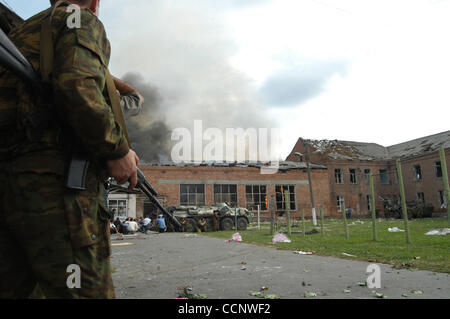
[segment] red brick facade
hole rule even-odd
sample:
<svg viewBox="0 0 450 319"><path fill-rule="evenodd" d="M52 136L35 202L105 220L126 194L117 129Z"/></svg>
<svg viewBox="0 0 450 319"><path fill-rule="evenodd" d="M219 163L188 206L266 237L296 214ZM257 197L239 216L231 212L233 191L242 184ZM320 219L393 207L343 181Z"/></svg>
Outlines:
<svg viewBox="0 0 450 319"><path fill-rule="evenodd" d="M394 196L400 197L400 194L396 170L396 159L381 159L371 160L349 159L335 159L325 154L316 151L310 147L310 161L314 163L323 165L328 168L328 179L330 192L329 199L332 210L337 212L338 208L337 201L337 196L344 196L346 207L352 208L352 214L361 215L369 214L369 208L366 196L370 194L370 188L368 178L366 177L365 170L370 169L374 176L375 202L376 209L381 212L385 212L383 198L391 198ZM442 178L436 177L435 168L435 163L440 161L439 151L435 151L424 155L405 158L401 158L402 171L406 197L406 202L414 202L417 198L417 193L424 193L425 204L430 204L435 208L435 213L443 213L447 211L440 208L440 204L439 191L443 192L444 188ZM300 161L300 156L293 154L297 152L305 155L305 150L302 139L298 140L291 153L287 158L288 161ZM422 178L416 181L414 167L418 165L421 167ZM341 183L336 183L335 170L340 168L343 178ZM385 170L387 174L387 183L381 183L380 170ZM445 149L446 156L447 168L450 168L450 149ZM350 169L355 170L356 176L356 183L352 183L350 179ZM301 160L305 161L304 156Z"/></svg>
<svg viewBox="0 0 450 319"><path fill-rule="evenodd" d="M292 169L284 172L280 170L278 173L266 175L260 174L260 169L255 167L246 167L190 166L158 166L142 165L140 168L160 195L164 197L167 206L176 205L180 205L180 184L201 184L205 185L205 204L210 205L214 204L214 185L226 184L233 185L237 185L237 196L238 206L242 207L246 207L246 185L266 185L269 202L267 207L271 207L270 201L275 192L275 185L295 185L296 209L291 211L291 216L297 218L301 216L301 207L305 208L305 216L311 216L311 206L308 180L306 169ZM326 169L313 169L311 174L316 207L322 206L326 215L335 214L330 206L328 174ZM269 216L269 211L262 211L262 215Z"/></svg>

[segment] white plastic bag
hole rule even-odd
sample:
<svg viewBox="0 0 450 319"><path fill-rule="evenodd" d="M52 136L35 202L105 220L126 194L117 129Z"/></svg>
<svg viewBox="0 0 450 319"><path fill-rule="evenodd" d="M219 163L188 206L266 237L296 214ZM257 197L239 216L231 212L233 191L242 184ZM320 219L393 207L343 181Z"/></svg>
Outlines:
<svg viewBox="0 0 450 319"><path fill-rule="evenodd" d="M394 228L388 228L388 231L391 232L404 232L404 230L402 230L397 227L392 227Z"/></svg>
<svg viewBox="0 0 450 319"><path fill-rule="evenodd" d="M273 238L272 241L273 244L280 243L290 243L291 241L291 240L287 238L284 234L280 233L276 233Z"/></svg>

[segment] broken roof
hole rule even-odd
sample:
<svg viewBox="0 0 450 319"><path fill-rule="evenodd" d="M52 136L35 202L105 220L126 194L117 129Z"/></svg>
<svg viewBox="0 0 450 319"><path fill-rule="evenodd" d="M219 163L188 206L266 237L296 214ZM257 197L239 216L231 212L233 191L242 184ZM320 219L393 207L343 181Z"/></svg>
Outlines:
<svg viewBox="0 0 450 319"><path fill-rule="evenodd" d="M161 164L153 163L149 163L142 161L140 161L139 165L156 166L194 167L204 166L215 167L239 167L243 168L248 167L259 168L266 167L270 167L271 163L269 162L265 163L261 162L233 162L229 163L225 162L217 162L207 161L199 163L200 162L184 162L179 164L171 163ZM278 161L278 169L281 171L286 171L296 169L306 169L308 165L304 162L284 161ZM326 166L314 164L310 164L310 167L314 169L326 169Z"/></svg>
<svg viewBox="0 0 450 319"><path fill-rule="evenodd" d="M332 140L305 140L315 149L314 153L326 154L329 158L338 159L381 160L385 160L423 155L437 151L442 145L446 149L450 147L450 131L447 131L433 135L386 147L375 143L369 143L348 141Z"/></svg>
<svg viewBox="0 0 450 319"><path fill-rule="evenodd" d="M330 140L307 140L308 143L315 149L314 153L326 154L330 157L334 159L353 159L368 160L383 159L388 156L387 149L379 144L371 143L365 143L348 141Z"/></svg>
<svg viewBox="0 0 450 319"><path fill-rule="evenodd" d="M426 154L437 151L441 146L444 146L444 149L450 148L450 130L442 133L420 138L410 141L394 145L387 148L390 156L393 158L405 157L416 156Z"/></svg>

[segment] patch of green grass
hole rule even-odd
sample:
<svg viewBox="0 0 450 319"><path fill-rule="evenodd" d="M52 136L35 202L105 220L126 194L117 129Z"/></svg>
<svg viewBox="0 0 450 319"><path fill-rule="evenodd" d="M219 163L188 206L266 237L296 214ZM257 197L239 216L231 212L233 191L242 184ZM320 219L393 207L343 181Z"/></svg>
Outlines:
<svg viewBox="0 0 450 319"><path fill-rule="evenodd" d="M443 235L433 236L424 234L433 229L450 228L447 218L433 218L409 220L409 225L411 244L406 244L405 232L388 232L388 228L397 227L404 230L404 223L402 219L394 220L385 220L377 219L376 225L377 229L377 242L373 241L372 220L365 218L353 218L348 220L349 240L346 240L343 219L326 219L324 225L324 237L319 233L303 237L301 221L295 221L296 227L291 227L292 234L288 236L292 243L284 243L272 244L272 237L269 224L263 224L259 232L252 223L250 229L240 232L243 242L274 247L278 249L297 251L311 251L317 255L332 256L341 258L391 264L397 268L421 269L439 272L450 273L450 235ZM203 233L208 236L227 239L232 237L234 231L227 231ZM309 219L306 223L306 232L315 229L320 232L320 220L315 228ZM274 229L274 233L281 230L287 235L287 228ZM341 253L351 254L357 257L348 257ZM354 222L361 220L364 224Z"/></svg>

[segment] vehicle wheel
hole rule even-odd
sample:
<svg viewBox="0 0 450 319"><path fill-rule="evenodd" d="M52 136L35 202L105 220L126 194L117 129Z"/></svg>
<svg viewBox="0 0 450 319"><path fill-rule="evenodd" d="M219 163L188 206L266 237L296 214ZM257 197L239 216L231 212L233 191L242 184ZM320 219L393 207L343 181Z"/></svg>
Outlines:
<svg viewBox="0 0 450 319"><path fill-rule="evenodd" d="M234 223L232 219L228 217L227 217L221 220L221 229L224 230L232 230L234 225Z"/></svg>
<svg viewBox="0 0 450 319"><path fill-rule="evenodd" d="M207 230L205 231L210 232L211 232L215 231L214 226L215 228L214 219L212 217L210 218L205 219L207 220Z"/></svg>
<svg viewBox="0 0 450 319"><path fill-rule="evenodd" d="M238 230L246 230L248 225L248 220L247 222L246 218L240 217L239 219L238 217L237 226Z"/></svg>

